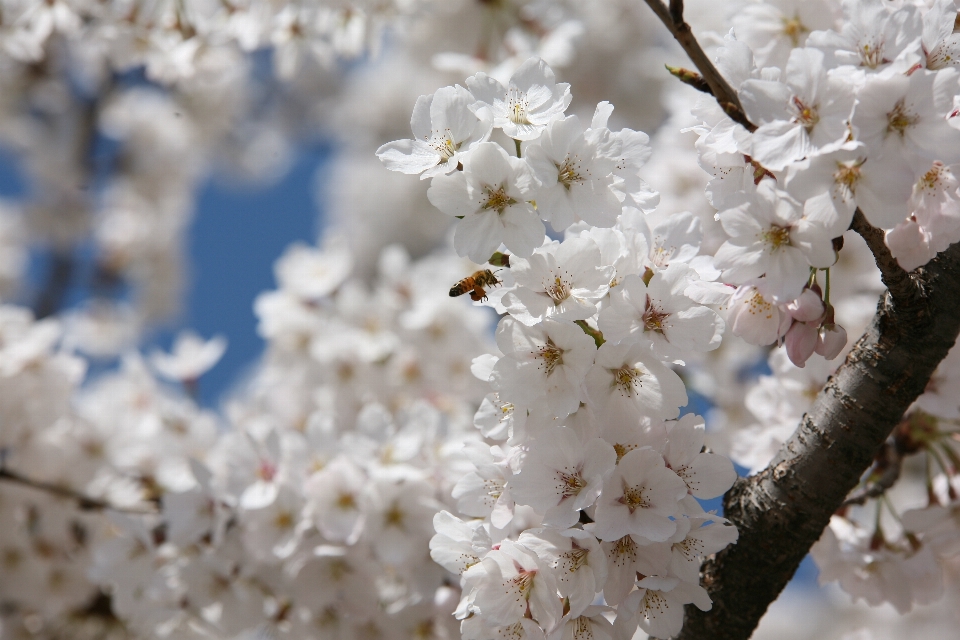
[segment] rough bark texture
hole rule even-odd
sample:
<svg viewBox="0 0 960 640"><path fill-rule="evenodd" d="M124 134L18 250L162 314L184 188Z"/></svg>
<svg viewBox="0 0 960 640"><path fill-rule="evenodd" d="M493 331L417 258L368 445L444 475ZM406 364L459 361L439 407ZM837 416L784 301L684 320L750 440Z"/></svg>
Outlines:
<svg viewBox="0 0 960 640"><path fill-rule="evenodd" d="M713 599L713 609L705 613L688 604L681 639L749 639L769 605L778 596L821 533L913 401L922 393L932 373L953 345L960 330L960 245L953 246L903 282L897 273L884 270L884 280L891 289L901 289L895 299L889 290L881 296L875 317L835 375L829 379L799 427L768 467L754 477L739 479L725 497L725 514L740 530L740 541L705 561L702 571L702 583Z"/></svg>

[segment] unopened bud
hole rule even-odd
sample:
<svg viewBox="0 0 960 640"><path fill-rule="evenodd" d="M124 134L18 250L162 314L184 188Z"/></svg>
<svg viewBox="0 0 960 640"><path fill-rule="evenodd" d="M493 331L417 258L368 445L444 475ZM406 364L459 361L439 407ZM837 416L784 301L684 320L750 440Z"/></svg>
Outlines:
<svg viewBox="0 0 960 640"><path fill-rule="evenodd" d="M824 305L819 294L809 287L801 293L800 297L786 305L787 312L798 322L819 322L823 316L824 312Z"/></svg>
<svg viewBox="0 0 960 640"><path fill-rule="evenodd" d="M789 359L799 368L803 368L807 360L812 356L818 343L818 330L814 325L800 322L795 322L788 331L785 337L784 342Z"/></svg>
<svg viewBox="0 0 960 640"><path fill-rule="evenodd" d="M846 346L847 336L845 329L841 325L835 324L825 324L820 331L815 351L826 359L831 360L837 357Z"/></svg>

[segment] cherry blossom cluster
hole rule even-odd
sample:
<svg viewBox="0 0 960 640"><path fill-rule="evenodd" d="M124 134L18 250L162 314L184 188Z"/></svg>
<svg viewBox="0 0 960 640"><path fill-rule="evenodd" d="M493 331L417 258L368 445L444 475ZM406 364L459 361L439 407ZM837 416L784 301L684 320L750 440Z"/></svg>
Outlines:
<svg viewBox="0 0 960 640"><path fill-rule="evenodd" d="M479 58L434 37L462 18L475 24L484 65L494 65L511 55L537 51L558 62L571 60L573 44L584 26L564 8L531 5L521 15L510 6L480 7L478 17L462 6L453 11L444 2L440 20L434 2L280 2L272 0L116 1L60 0L4 0L0 8L0 146L17 158L29 195L18 202L0 202L0 242L5 256L0 265L0 292L6 300L24 301L31 252L42 251L59 277L90 293L65 322L68 343L96 357L113 357L130 348L156 323L168 320L179 312L189 266L183 263L198 189L214 170L251 183L268 183L285 175L302 141L342 135L344 127L332 113L346 90L344 62L377 53L386 30L395 40L425 38L452 67L482 64ZM433 73L419 64L406 72L423 76ZM381 244L364 256L375 263ZM496 29L481 28L485 21L496 21ZM34 304L42 316L50 311Z"/></svg>
<svg viewBox="0 0 960 640"><path fill-rule="evenodd" d="M735 28L717 52L718 67L736 91L753 132L730 119L712 98L703 98L694 111L699 120L697 149L702 167L713 175L706 192L729 239L714 254L724 282L739 286L730 303L730 322L733 333L757 345L784 340L791 360L801 366L814 352L832 360L846 345L846 331L836 323L830 299L829 269L837 261L837 240L849 226L858 210L872 226L889 230L886 241L897 260L908 270L921 265L960 238L960 193L950 165L960 160L960 125L955 104L960 88L955 63L958 41L953 32L957 12L952 0L938 1L930 8L870 1L842 3L842 21L824 24L821 17L809 24L785 7L764 6L782 18L781 27L761 34L760 19L748 26L761 5L735 20ZM820 273L825 270L825 286L819 284ZM793 48L779 46L792 38Z"/></svg>
<svg viewBox="0 0 960 640"><path fill-rule="evenodd" d="M17 156L34 193L30 199L0 205L0 638L347 638L633 637L637 628L659 638L679 632L684 605L711 606L698 574L701 558L736 541L737 530L697 501L721 495L736 477L728 457L752 474L771 462L872 315L881 286L872 254L849 228L856 218L886 231L886 243L903 268L913 270L960 238L957 6L950 0L852 0L686 1L686 18L742 104L743 114L666 76L659 61L679 58L643 3L626 0L458 2L367 2L2 0L0 4L0 145ZM292 145L322 130L337 142L341 155L318 172L328 224L322 250L295 244L276 263L278 287L255 302L266 353L217 412L198 407L193 394L226 345L184 332L170 354L136 352L141 332L177 310L185 271L184 244L198 187L218 165L248 180L270 181L287 171ZM937 600L960 582L958 350L940 368L813 550L822 578L872 605L891 603L900 613ZM40 295L35 316L18 305L38 245L91 299L64 312ZM446 292L480 265L496 283L469 290L500 315L493 341L492 314ZM689 389L710 400L703 417L686 411ZM860 638L904 636L891 625ZM119 366L104 372L101 357L119 355Z"/></svg>
<svg viewBox="0 0 960 640"><path fill-rule="evenodd" d="M465 442L480 441L471 418L486 391L470 371L472 359L492 349L488 314L449 298L443 285L462 270L463 261L446 253L414 262L397 246L383 254L378 287L370 289L354 276L350 253L333 244L323 250L295 244L277 263L278 290L263 294L255 305L269 349L255 376L228 402L222 417L198 407L190 397L197 379L223 355L224 341L183 334L171 353L127 354L120 369L82 385L86 363L64 348L58 321L34 321L26 309L0 306L0 399L2 472L30 480L30 486L0 482L0 557L5 578L0 584L3 638L62 633L78 638L78 620L102 620L99 633L121 630L130 637L233 638L273 637L326 638L332 633L406 638L427 627L455 637L458 591L446 585L446 572L428 559L434 514L454 507L450 492L471 467L461 451ZM58 494L42 490L37 483L67 490Z"/></svg>
<svg viewBox="0 0 960 640"><path fill-rule="evenodd" d="M745 428L731 434L730 456L754 473L767 465L794 429L838 363L829 361L849 347L841 316L862 327L864 317L851 309L864 267L844 263L846 231L857 216L886 232L886 243L904 270L914 270L960 239L960 192L953 173L960 141L957 16L957 8L951 0L928 3L888 3L869 1L797 4L778 2L750 4L731 21L733 28L716 52L717 67L736 91L751 129L730 119L712 97L702 97L695 107L698 163L712 176L705 191L726 237L713 256L722 282L738 286L728 305L727 320L733 333L756 345L783 343L787 349L770 354L770 373L745 393ZM890 601L901 613L942 597L944 559L957 553L946 541L957 535L955 514L956 439L952 436L956 387L950 383L953 356L949 357L880 455L849 504L838 513L814 552L823 582L838 581L847 592L874 605ZM905 456L923 452L927 470L915 476L904 466L902 481L895 486ZM911 487L926 488L926 507L906 509L922 502L908 495Z"/></svg>
<svg viewBox="0 0 960 640"><path fill-rule="evenodd" d="M588 633L629 639L639 626L656 637L674 636L681 628L685 603L709 609L710 599L699 584L699 560L735 541L738 532L721 517L705 512L696 499L720 496L737 477L729 460L703 450L704 420L693 414L679 415L688 400L684 384L672 367L683 365L683 358L718 348L725 322L704 302L719 302L729 295L726 286L713 282L719 273L699 253L699 222L692 214L658 215L654 211L658 196L637 175L650 153L647 135L627 129L612 131L606 126L613 107L601 102L588 128L566 112L571 92L539 58L524 61L505 85L482 73L417 100L411 123L415 138L385 144L377 153L388 168L432 180L427 196L438 209L459 219L452 239L459 254L481 263L499 250L509 251L509 269L496 272L503 286L484 292L501 315L496 334L498 353L474 360L473 373L493 387L474 419L486 441L469 445L474 468L452 491L462 518L444 511L437 516L431 557L460 578L464 593L456 612L465 639L502 634L527 638ZM545 221L564 239L545 238ZM509 147L490 140L503 136Z"/></svg>
<svg viewBox="0 0 960 640"><path fill-rule="evenodd" d="M891 603L900 614L909 612L916 604L927 605L944 597L944 569L960 552L960 407L957 402L960 350L954 348L935 373L926 391L908 412L864 478L862 492L875 499L850 501L832 519L823 536L811 552L821 572L820 583L837 581L847 593L872 605ZM890 487L890 478L896 478L905 457L919 457L921 470L915 482L923 487L926 501L902 497L903 487Z"/></svg>

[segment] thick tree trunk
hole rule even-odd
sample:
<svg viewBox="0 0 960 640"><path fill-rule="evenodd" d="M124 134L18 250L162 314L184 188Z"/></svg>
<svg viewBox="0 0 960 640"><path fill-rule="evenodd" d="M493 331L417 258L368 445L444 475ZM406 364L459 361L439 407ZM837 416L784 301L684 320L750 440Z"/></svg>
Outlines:
<svg viewBox="0 0 960 640"><path fill-rule="evenodd" d="M865 230L856 227L865 220L859 214L853 225L867 240L877 257L889 289L881 296L874 320L836 373L827 382L797 430L766 469L753 477L740 479L725 497L725 515L739 528L740 541L705 561L702 571L702 583L713 599L713 609L705 613L688 604L681 640L749 639L771 602L776 599L814 543L819 539L832 514L839 508L910 405L922 393L936 367L952 347L960 330L960 245L955 245L906 279L896 265L883 264L889 252Z"/></svg>

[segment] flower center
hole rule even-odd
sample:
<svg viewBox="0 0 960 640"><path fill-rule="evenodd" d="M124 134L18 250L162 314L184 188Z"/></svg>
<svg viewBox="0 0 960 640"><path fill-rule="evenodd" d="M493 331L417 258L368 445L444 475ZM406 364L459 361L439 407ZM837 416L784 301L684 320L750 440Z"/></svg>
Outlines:
<svg viewBox="0 0 960 640"><path fill-rule="evenodd" d="M887 62L883 57L884 42L882 37L876 39L872 39L860 42L859 51L861 61L861 65L875 70L878 66Z"/></svg>
<svg viewBox="0 0 960 640"><path fill-rule="evenodd" d="M492 503L496 502L502 494L505 484L502 482L494 480L485 480L484 485L487 491L487 495L492 499Z"/></svg>
<svg viewBox="0 0 960 640"><path fill-rule="evenodd" d="M557 565L558 568L569 573L573 573L579 570L582 566L586 564L587 558L589 553L587 549L579 548L575 548L562 554L558 560Z"/></svg>
<svg viewBox="0 0 960 640"><path fill-rule="evenodd" d="M291 512L285 510L279 512L275 515L273 523L275 527L280 530L285 530L291 528L294 524L294 518Z"/></svg>
<svg viewBox="0 0 960 640"><path fill-rule="evenodd" d="M546 344L538 350L537 357L543 361L540 367L544 368L546 375L550 375L558 365L563 364L563 355L564 351L558 347L553 342L549 337Z"/></svg>
<svg viewBox="0 0 960 640"><path fill-rule="evenodd" d="M809 31L801 21L799 17L795 15L793 18L782 17L783 27L782 33L790 39L793 47L799 47L801 37Z"/></svg>
<svg viewBox="0 0 960 640"><path fill-rule="evenodd" d="M644 494L644 487L630 487L624 486L623 494L619 501L627 507L631 514L638 508L649 508L650 504L646 500Z"/></svg>
<svg viewBox="0 0 960 640"><path fill-rule="evenodd" d="M773 305L765 299L759 291L756 291L750 299L745 302L746 305L750 314L755 315L762 314L770 318Z"/></svg>
<svg viewBox="0 0 960 640"><path fill-rule="evenodd" d="M518 574L511 581L518 590L523 599L528 600L532 590L534 578L536 574L536 571L530 571L521 569Z"/></svg>
<svg viewBox="0 0 960 640"><path fill-rule="evenodd" d="M852 193L855 193L856 185L861 178L861 173L860 169L865 159L860 159L850 164L837 163L838 170L833 175L835 184L845 187Z"/></svg>
<svg viewBox="0 0 960 640"><path fill-rule="evenodd" d="M574 621L573 640L592 640L594 637L592 631L590 619L585 616L580 616Z"/></svg>
<svg viewBox="0 0 960 640"><path fill-rule="evenodd" d="M944 169L944 165L940 161L935 161L931 169L923 175L919 181L918 185L921 191L927 191L936 192L941 185L941 180Z"/></svg>
<svg viewBox="0 0 960 640"><path fill-rule="evenodd" d="M613 560L614 564L621 566L628 564L632 564L636 557L636 544L630 535L627 535L614 542L612 550Z"/></svg>
<svg viewBox="0 0 960 640"><path fill-rule="evenodd" d="M615 451L617 455L617 463L628 453L637 447L637 445L634 445L617 443L613 445Z"/></svg>
<svg viewBox="0 0 960 640"><path fill-rule="evenodd" d="M652 612L655 610L659 613L663 613L668 607L666 600L659 591L648 589L644 596L642 608L643 612ZM651 613L646 613L651 617L655 617L655 615L651 615Z"/></svg>
<svg viewBox="0 0 960 640"><path fill-rule="evenodd" d="M642 318L644 325L644 331L651 331L663 334L664 330L663 323L671 314L660 310L653 304L648 293L646 300L646 308Z"/></svg>
<svg viewBox="0 0 960 640"><path fill-rule="evenodd" d="M920 117L908 111L905 105L905 101L902 97L895 105L892 111L887 114L888 121L887 134L895 132L903 137L907 128L917 124Z"/></svg>
<svg viewBox="0 0 960 640"><path fill-rule="evenodd" d="M341 493L336 502L337 508L344 510L353 510L357 508L357 505L353 494L349 493Z"/></svg>
<svg viewBox="0 0 960 640"><path fill-rule="evenodd" d="M398 505L394 504L384 515L384 521L387 526L391 526L399 528L404 528L404 513Z"/></svg>
<svg viewBox="0 0 960 640"><path fill-rule="evenodd" d="M953 60L950 48L946 41L942 41L927 55L927 68L933 70L939 70L952 64Z"/></svg>
<svg viewBox="0 0 960 640"><path fill-rule="evenodd" d="M545 291L553 300L556 305L560 304L570 296L570 285L558 275L554 277L553 282L545 287Z"/></svg>
<svg viewBox="0 0 960 640"><path fill-rule="evenodd" d="M528 105L527 100L525 95L515 88L511 88L508 92L507 101L508 118L516 124L531 124L528 119L527 113Z"/></svg>
<svg viewBox="0 0 960 640"><path fill-rule="evenodd" d="M498 214L502 214L505 209L509 206L516 204L517 201L507 194L503 185L495 189L489 186L485 186L487 197L486 202L482 205L482 209L489 210L495 210Z"/></svg>
<svg viewBox="0 0 960 640"><path fill-rule="evenodd" d="M703 548L702 542L694 538L687 537L683 541L673 544L672 548L678 551L688 559L692 559L700 555Z"/></svg>
<svg viewBox="0 0 960 640"><path fill-rule="evenodd" d="M558 481L558 489L562 498L566 498L578 495L583 488L587 485L580 474L579 468L572 473L566 473L562 471L557 471Z"/></svg>
<svg viewBox="0 0 960 640"><path fill-rule="evenodd" d="M771 252L775 252L783 246L790 246L790 229L786 227L781 227L773 224L769 229L761 234L763 242L767 244Z"/></svg>
<svg viewBox="0 0 960 640"><path fill-rule="evenodd" d="M629 396L633 396L637 388L642 386L642 377L643 371L635 367L625 365L619 369L613 371L614 384L620 391L622 395Z"/></svg>
<svg viewBox="0 0 960 640"><path fill-rule="evenodd" d="M583 178L578 171L578 164L575 160L568 157L562 165L558 165L558 182L563 185L565 189L569 190L574 183L582 182Z"/></svg>
<svg viewBox="0 0 960 640"><path fill-rule="evenodd" d="M440 163L443 163L453 156L459 148L460 144L455 142L452 138L449 130L441 133L436 133L431 139L429 144L441 157Z"/></svg>
<svg viewBox="0 0 960 640"><path fill-rule="evenodd" d="M808 132L812 130L819 121L819 117L816 105L808 105L795 95L792 99L792 106L795 113L794 118L794 122L802 125Z"/></svg>

